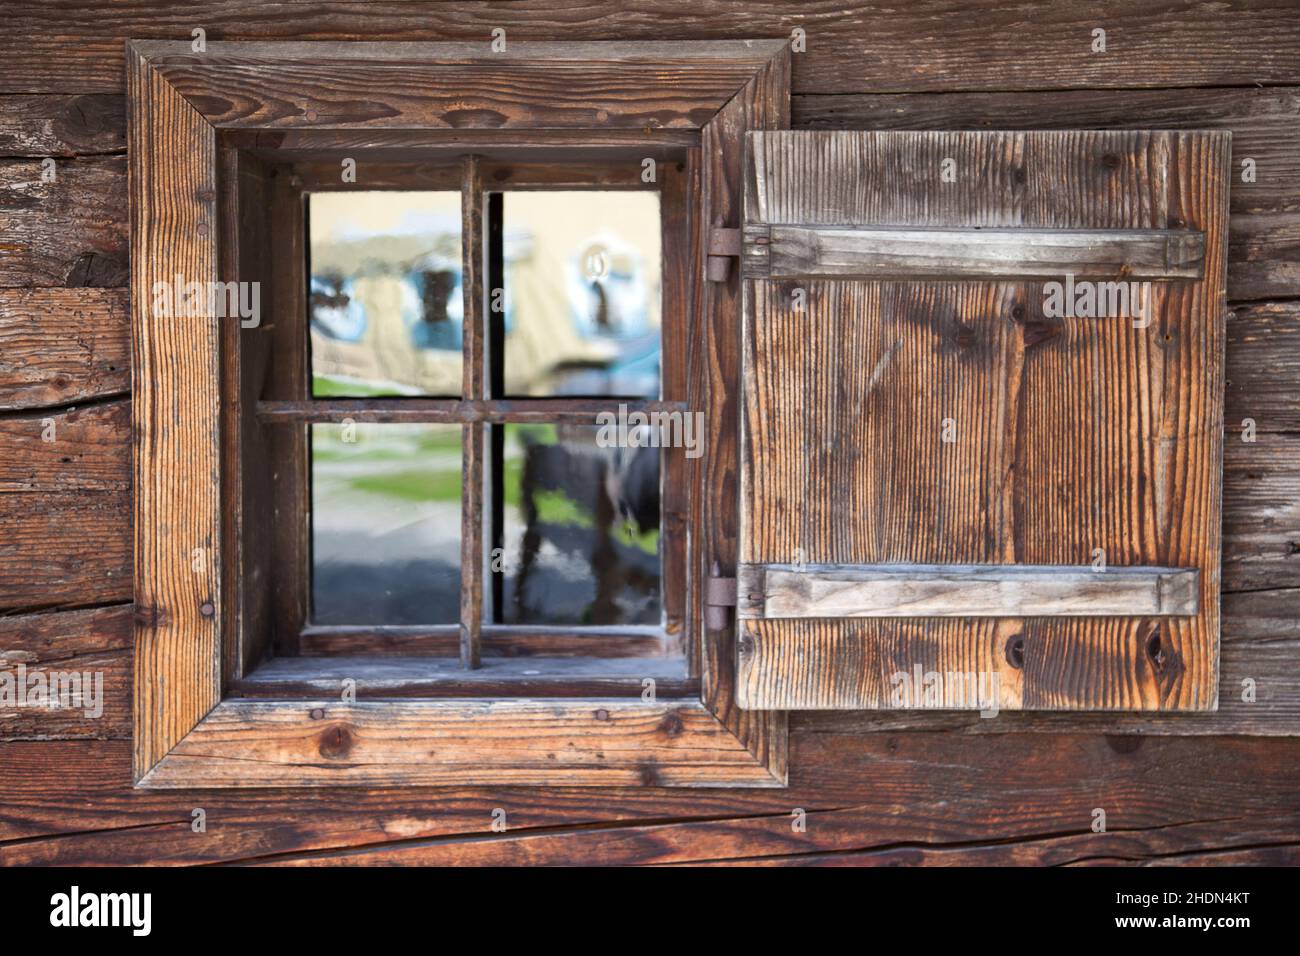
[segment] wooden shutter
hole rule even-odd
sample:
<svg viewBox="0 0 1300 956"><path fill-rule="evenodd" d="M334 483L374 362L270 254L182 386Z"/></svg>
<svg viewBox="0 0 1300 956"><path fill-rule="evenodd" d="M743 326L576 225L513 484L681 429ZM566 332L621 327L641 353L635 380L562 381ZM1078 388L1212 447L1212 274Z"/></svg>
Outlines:
<svg viewBox="0 0 1300 956"><path fill-rule="evenodd" d="M952 692L951 682L987 676L999 709L1098 710L1213 710L1217 705L1225 251L1230 134L1215 132L779 132L749 133L741 268L744 278L744 394L737 614L739 701L753 709L985 707L986 701ZM1087 283L1137 282L1138 298L1117 316L1056 317L1067 291L1085 314ZM940 696L920 693L921 675L949 681ZM1149 326L1140 326L1143 289L1150 298ZM1122 288L1097 288L1116 307Z"/></svg>

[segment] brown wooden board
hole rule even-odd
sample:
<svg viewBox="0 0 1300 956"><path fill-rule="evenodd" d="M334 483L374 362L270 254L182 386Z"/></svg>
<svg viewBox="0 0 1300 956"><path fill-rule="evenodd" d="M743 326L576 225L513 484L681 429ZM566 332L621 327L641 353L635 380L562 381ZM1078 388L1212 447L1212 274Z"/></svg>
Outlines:
<svg viewBox="0 0 1300 956"><path fill-rule="evenodd" d="M1060 318L1045 314L1045 285L1015 281L757 280L747 284L742 562L748 564L1001 564L1090 566L1101 549L1106 565L1200 569L1200 610L1194 617L834 619L744 622L739 654L740 698L748 708L984 708L957 695L934 699L909 688L912 672L981 676L1000 709L1213 710L1217 699L1224 237L1228 135L1184 133L751 133L746 223L1015 229L1188 229L1206 234L1205 279L1150 283L1152 320L1142 329L1130 317ZM942 180L944 159L954 161L955 181Z"/></svg>

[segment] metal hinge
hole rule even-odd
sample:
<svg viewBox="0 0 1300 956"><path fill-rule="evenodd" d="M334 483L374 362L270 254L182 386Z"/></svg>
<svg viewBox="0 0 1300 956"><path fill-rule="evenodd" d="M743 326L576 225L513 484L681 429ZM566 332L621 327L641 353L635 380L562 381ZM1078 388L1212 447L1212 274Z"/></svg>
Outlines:
<svg viewBox="0 0 1300 956"><path fill-rule="evenodd" d="M737 607L738 586L736 577L725 577L721 575L718 563L714 562L710 576L706 581L705 602L705 627L710 630L722 630L728 625L728 609Z"/></svg>
<svg viewBox="0 0 1300 956"><path fill-rule="evenodd" d="M706 278L712 282L726 282L728 278L732 259L738 259L741 253L741 230L737 228L724 228L718 224L710 228L706 261Z"/></svg>

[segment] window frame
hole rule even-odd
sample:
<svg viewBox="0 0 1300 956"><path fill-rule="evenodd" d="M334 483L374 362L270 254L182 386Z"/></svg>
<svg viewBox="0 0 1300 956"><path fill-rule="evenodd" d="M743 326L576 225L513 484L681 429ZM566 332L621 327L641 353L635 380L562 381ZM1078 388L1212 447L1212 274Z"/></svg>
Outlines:
<svg viewBox="0 0 1300 956"><path fill-rule="evenodd" d="M532 785L784 786L787 774L785 713L740 711L735 704L735 630L706 616L704 580L712 568L735 568L737 528L740 268L705 282L711 227L739 227L745 131L789 127L789 57L785 40L515 44L499 54L483 43L212 43L198 53L186 42L129 41L131 277L136 491L134 773L138 786L154 788L291 786ZM690 363L688 406L704 413L717 440L691 474L690 523L701 532L688 574L687 615L700 640L688 649L699 677L698 699L644 701L626 698L504 699L242 699L223 696L244 658L233 626L240 608L232 542L239 542L230 508L232 422L250 413L248 395L224 364L222 342L239 333L232 320L154 317L148 292L157 281L230 281L244 273L227 224L238 217L238 167L220 141L230 131L268 149L293 149L317 130L346 131L361 148L395 132L429 135L429 142L626 143L685 136L693 159L688 176L690 353L711 359Z"/></svg>

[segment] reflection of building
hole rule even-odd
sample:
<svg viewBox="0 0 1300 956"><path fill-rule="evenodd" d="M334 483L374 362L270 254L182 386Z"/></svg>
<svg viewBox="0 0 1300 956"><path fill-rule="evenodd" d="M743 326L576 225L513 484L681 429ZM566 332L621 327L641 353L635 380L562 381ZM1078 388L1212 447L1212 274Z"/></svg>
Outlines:
<svg viewBox="0 0 1300 956"><path fill-rule="evenodd" d="M657 394L659 377L660 269L658 196L647 192L541 192L507 194L505 201L505 371L507 392L518 394ZM450 193L330 193L313 195L311 211L312 366L315 377L333 379L335 391L456 395L460 393L463 308L459 240L460 196Z"/></svg>

